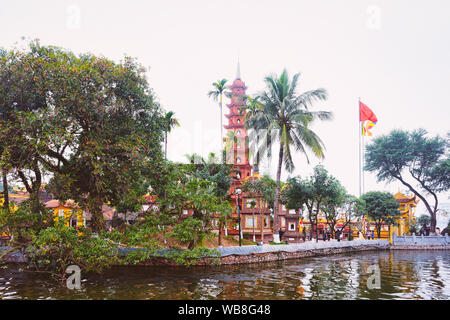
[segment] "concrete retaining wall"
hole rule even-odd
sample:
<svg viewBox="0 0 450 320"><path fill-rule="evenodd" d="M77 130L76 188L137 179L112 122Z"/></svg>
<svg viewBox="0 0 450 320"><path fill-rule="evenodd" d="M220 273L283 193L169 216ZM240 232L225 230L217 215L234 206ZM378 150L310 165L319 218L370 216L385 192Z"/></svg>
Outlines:
<svg viewBox="0 0 450 320"><path fill-rule="evenodd" d="M219 248L218 251L221 253L220 264L224 265L237 264L257 263L308 257L361 251L378 250L388 250L391 244L386 240L365 240L343 241L339 242L335 240L331 241L320 242L310 241L305 243L285 245L270 245L256 246L234 247Z"/></svg>
<svg viewBox="0 0 450 320"><path fill-rule="evenodd" d="M403 250L441 250L450 249L450 245L446 244L442 245L418 245L418 242L411 244L402 244L390 245L388 240L369 240L337 241L336 240L315 242L314 240L303 243L284 245L268 245L256 246L228 247L218 248L217 250L220 254L219 261L213 260L206 258L196 263L196 265L209 265L212 263L218 263L223 265L256 263L267 262L308 257L374 250L394 250L398 249ZM176 265L173 261L160 257L155 257L155 259L139 264L148 266L157 265ZM26 262L25 257L19 253L15 253L3 258L8 262ZM136 248L124 250L125 253L130 250L140 250ZM7 249L6 247L0 247L0 252ZM405 239L403 236L398 238Z"/></svg>
<svg viewBox="0 0 450 320"><path fill-rule="evenodd" d="M444 236L439 235L435 236L418 236L414 235L410 236L398 236L394 233L392 238L392 242L393 246L403 246L416 247L414 246L421 247L427 247L442 246L440 247L450 246L450 238L447 234Z"/></svg>

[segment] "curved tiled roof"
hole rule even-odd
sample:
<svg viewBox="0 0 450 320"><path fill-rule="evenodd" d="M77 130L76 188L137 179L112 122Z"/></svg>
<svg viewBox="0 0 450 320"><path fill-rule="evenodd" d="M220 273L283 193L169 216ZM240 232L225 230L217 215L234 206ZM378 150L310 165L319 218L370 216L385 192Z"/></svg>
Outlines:
<svg viewBox="0 0 450 320"><path fill-rule="evenodd" d="M72 208L78 208L78 205L72 200L68 200L63 204L58 200L51 200L45 203L46 208L56 208L60 206L61 205L65 207Z"/></svg>

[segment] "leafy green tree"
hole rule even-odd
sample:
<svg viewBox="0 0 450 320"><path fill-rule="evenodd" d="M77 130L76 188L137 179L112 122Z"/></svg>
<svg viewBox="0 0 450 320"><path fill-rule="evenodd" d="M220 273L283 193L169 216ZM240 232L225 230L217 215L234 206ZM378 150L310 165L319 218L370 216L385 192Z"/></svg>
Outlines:
<svg viewBox="0 0 450 320"><path fill-rule="evenodd" d="M431 219L428 215L422 215L417 219L417 223L418 225L423 227L424 228L428 227L430 225Z"/></svg>
<svg viewBox="0 0 450 320"><path fill-rule="evenodd" d="M250 179L246 181L242 185L242 190L247 193L252 197L261 198L258 204L260 212L260 220L264 222L264 213L262 209L266 206L261 203L261 200L268 205L269 209L273 211L274 197L276 187L276 183L269 175L265 175L260 179ZM265 224L261 223L261 241L264 242L264 225Z"/></svg>
<svg viewBox="0 0 450 320"><path fill-rule="evenodd" d="M120 203L124 194L129 194L135 186L135 182L141 175L158 171L162 159L161 146L165 124L163 114L150 89L144 75L145 70L136 62L128 57L120 63L86 54L78 56L58 48L50 47L36 47L36 54L50 61L45 70L45 93L53 97L40 118L40 125L47 130L46 135L49 139L38 144L41 164L54 175L52 180L53 192L61 199L72 198L92 214L92 228L97 231L104 229L101 207L103 203L110 203L113 207Z"/></svg>
<svg viewBox="0 0 450 320"><path fill-rule="evenodd" d="M0 144L2 148L2 165L15 170L34 201L36 211L39 203L38 198L44 172L53 174L51 186L57 187L50 190L62 200L71 197L92 213L94 230L103 228L101 207L103 203L117 204L134 186L134 182L145 172L158 170L162 159L161 146L164 129L163 116L159 106L155 101L144 76L144 69L129 57L120 63L86 54L77 56L71 52L55 47L43 47L37 41L31 43L26 51L13 50L1 57L0 93L1 117L2 134Z"/></svg>
<svg viewBox="0 0 450 320"><path fill-rule="evenodd" d="M0 57L0 164L3 174L3 181L4 189L8 191L7 182L7 172L14 170L30 194L37 211L39 206L38 195L41 185L44 168L40 164L38 144L44 144L47 140L45 127L40 126L39 117L42 110L46 107L47 99L44 85L46 74L44 70L50 63L35 53L39 45L37 41L30 43L28 51L20 51L15 49L7 51L2 50ZM5 192L5 205L8 209L9 195Z"/></svg>
<svg viewBox="0 0 450 320"><path fill-rule="evenodd" d="M321 211L322 206L331 198L336 197L336 192L340 191L336 186L336 179L330 175L326 169L321 165L317 165L314 169L313 174L311 175L307 184L307 191L310 197L306 203L308 209L311 226L315 225L315 230L316 240L318 240L318 216Z"/></svg>
<svg viewBox="0 0 450 320"><path fill-rule="evenodd" d="M232 172L232 167L229 165L224 163L220 163L217 157L214 153L209 153L207 160L197 154L189 155L187 157L190 163L188 165L190 172L197 177L211 182L214 186L214 193L220 202L230 201L230 197L228 193L231 186L232 180L231 176ZM228 210L216 212L216 218L219 224L218 245L222 246L222 231L229 219L229 214L232 213Z"/></svg>
<svg viewBox="0 0 450 320"><path fill-rule="evenodd" d="M82 271L94 271L99 273L103 270L115 265L119 264L120 260L118 251L114 244L109 240L98 237L91 237L85 229L83 235L79 235L72 227L65 226L63 221L59 221L54 226L40 230L38 234L33 239L32 246L29 247L31 260L36 269L42 269L50 271L60 280L66 280L66 270L69 265L76 265L80 267Z"/></svg>
<svg viewBox="0 0 450 320"><path fill-rule="evenodd" d="M13 250L21 250L29 246L32 242L33 238L40 230L53 226L53 212L47 209L43 204L39 203L38 209L32 199L29 199L19 204L17 210L8 210L5 208L0 208L0 232L4 232L10 235L12 237L10 244Z"/></svg>
<svg viewBox="0 0 450 320"><path fill-rule="evenodd" d="M342 212L344 216L344 223L340 231L343 232L344 229L348 224L349 228L349 240L353 240L352 223L351 225L352 220L360 219L364 212L364 201L350 194L346 194L343 202L341 208Z"/></svg>
<svg viewBox="0 0 450 320"><path fill-rule="evenodd" d="M332 113L322 111L314 112L307 110L315 100L325 100L327 96L325 89L319 89L310 91L297 95L296 91L299 74L294 75L292 79L289 79L287 71L285 69L279 78L275 76L269 76L265 78L266 88L260 97L261 105L261 110L256 113L246 125L246 127L255 131L249 135L251 140L254 140L255 134L262 136L261 144L257 147L261 156L270 156L272 146L275 141L279 141L279 151L276 180L277 186L275 193L274 214L274 237L277 237L279 229L279 219L278 214L280 198L280 182L283 163L287 171L292 172L295 166L292 157L292 148L305 154L308 161L308 157L306 153L306 149L310 149L317 157L324 158L323 150L324 146L322 140L308 127L317 119L324 120L328 120L332 118ZM265 133L260 134L261 130Z"/></svg>
<svg viewBox="0 0 450 320"><path fill-rule="evenodd" d="M381 228L383 224L391 225L395 223L395 218L401 214L398 208L398 203L391 193L385 192L372 191L364 194L361 198L365 204L365 210L370 218L374 221L377 232L378 239L380 238Z"/></svg>
<svg viewBox="0 0 450 320"><path fill-rule="evenodd" d="M330 229L334 236L335 229L339 219L342 212L341 209L346 199L347 195L346 189L342 186L338 180L333 178L333 180L329 187L330 191L328 196L326 198L321 207L321 210L324 214L328 225ZM346 224L350 223L347 219ZM341 228L341 231L345 228Z"/></svg>
<svg viewBox="0 0 450 320"><path fill-rule="evenodd" d="M174 206L181 209L180 214L183 209L190 210L193 212L192 216L189 221L184 221L181 225L177 225L172 232L173 237L188 244L188 249L193 249L211 232L211 222L217 214L227 216L231 211L231 207L229 201L220 198L215 194L216 184L210 181L198 178L194 176L188 175L182 181L169 187L167 197L169 201L173 199ZM186 232L190 232L195 227L196 233L190 238L186 239Z"/></svg>
<svg viewBox="0 0 450 320"><path fill-rule="evenodd" d="M274 210L273 204L275 199L276 181L271 178L271 177L267 175L263 175L260 179L248 180L243 183L242 188L243 191L262 195L261 196L263 201L266 202L269 209ZM281 186L283 187L284 183L282 182Z"/></svg>
<svg viewBox="0 0 450 320"><path fill-rule="evenodd" d="M326 169L323 166L319 165L314 168L313 174L307 179L303 179L300 177L290 178L287 183L287 187L283 191L282 197L288 208L301 208L305 205L308 211L308 216L312 229L315 234L316 240L318 240L318 216L321 211L327 205L331 206L331 204L334 200L336 211L332 212L337 215L337 208L342 202L342 187L336 179L330 175ZM328 213L331 222L332 213L330 208Z"/></svg>
<svg viewBox="0 0 450 320"><path fill-rule="evenodd" d="M438 136L434 137L427 137L427 133L423 128L410 132L399 130L394 130L389 134L376 138L371 145L366 146L366 161L365 170L376 173L378 181L399 181L418 197L424 204L431 218L431 232L435 232L436 222L436 215L438 208L438 193L449 189L450 173L450 163L448 149L449 143Z"/></svg>

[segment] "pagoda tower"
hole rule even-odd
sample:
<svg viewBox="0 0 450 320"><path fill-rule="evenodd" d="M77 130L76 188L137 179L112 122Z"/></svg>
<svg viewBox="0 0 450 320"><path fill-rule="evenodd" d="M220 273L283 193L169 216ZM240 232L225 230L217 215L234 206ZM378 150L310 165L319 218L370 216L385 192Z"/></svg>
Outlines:
<svg viewBox="0 0 450 320"><path fill-rule="evenodd" d="M236 142L227 150L227 163L233 164L238 171L238 177L241 182L247 177L251 175L252 166L250 165L249 152L249 145L248 134L244 124L246 111L244 109L241 113L241 108L245 107L246 87L244 82L240 78L240 68L238 63L237 75L231 86L228 86L232 93L231 99L231 103L226 105L229 109L229 113L224 116L228 119L228 124L223 127L227 130L227 134L228 140L230 136L229 132L233 132L234 137L236 138Z"/></svg>
<svg viewBox="0 0 450 320"><path fill-rule="evenodd" d="M230 104L225 105L229 108L229 113L224 116L228 119L228 124L223 127L227 130L227 139L230 139L230 132L232 132L236 142L229 143L226 158L227 163L233 165L235 172L230 190L231 198L232 198L233 212L232 216L237 217L237 210L236 205L239 205L242 211L242 201L244 194L237 196L236 194L236 190L240 190L242 185L246 178L252 176L252 166L250 165L249 152L249 140L247 131L244 125L246 112L244 110L240 113L240 109L245 106L246 88L245 84L241 79L239 61L238 63L236 78L233 82L231 86L227 86L232 92Z"/></svg>

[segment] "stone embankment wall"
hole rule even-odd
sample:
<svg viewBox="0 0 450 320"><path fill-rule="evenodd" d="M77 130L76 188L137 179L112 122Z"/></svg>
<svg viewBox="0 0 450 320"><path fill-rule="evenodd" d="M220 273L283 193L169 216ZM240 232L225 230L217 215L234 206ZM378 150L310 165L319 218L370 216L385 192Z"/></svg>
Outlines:
<svg viewBox="0 0 450 320"><path fill-rule="evenodd" d="M445 248L450 247L450 238L447 234L444 236L440 235L428 236L417 236L414 234L411 236L397 236L394 232L392 239L392 243L394 247L398 248L403 247L408 247L413 249L420 248L439 248L437 247Z"/></svg>
<svg viewBox="0 0 450 320"><path fill-rule="evenodd" d="M390 249L393 250L448 250L450 249L450 245L421 245L416 244L412 245L391 245Z"/></svg>
<svg viewBox="0 0 450 320"><path fill-rule="evenodd" d="M221 255L220 264L224 265L237 264L256 263L292 259L315 256L329 255L343 253L374 250L388 250L391 244L386 240L361 240L347 241L339 242L335 240L331 241L321 241L317 242L313 241L298 244L282 245L272 245L254 246L218 248Z"/></svg>
<svg viewBox="0 0 450 320"><path fill-rule="evenodd" d="M216 250L220 253L220 257L215 259L205 258L194 264L199 265L205 265L218 264L223 265L242 264L268 262L308 257L374 250L394 250L398 249L403 250L446 250L450 249L450 245L446 242L441 244L432 243L430 239L424 241L430 242L424 245L416 236L413 242L402 236L402 240L398 241L392 246L387 240L363 240L343 241L339 242L335 240L314 242L315 240L297 244L281 245L273 245L230 247L219 248ZM145 262L139 263L139 265L151 266L160 265L169 265L176 266L176 263L167 259L160 257L155 258ZM15 253L3 257L3 261L23 263L27 261L25 257L19 253ZM6 247L0 247L0 253L4 250L9 249ZM133 250L140 250L136 248Z"/></svg>

